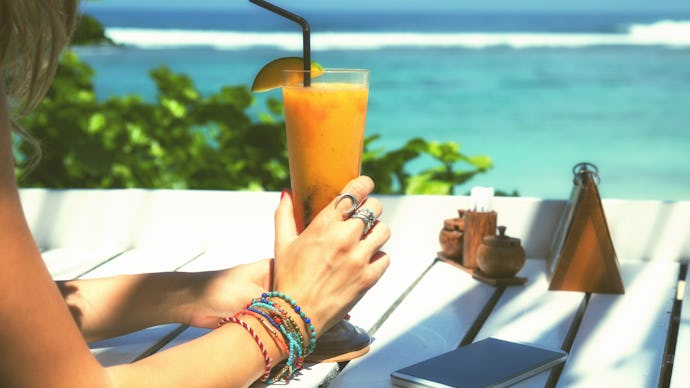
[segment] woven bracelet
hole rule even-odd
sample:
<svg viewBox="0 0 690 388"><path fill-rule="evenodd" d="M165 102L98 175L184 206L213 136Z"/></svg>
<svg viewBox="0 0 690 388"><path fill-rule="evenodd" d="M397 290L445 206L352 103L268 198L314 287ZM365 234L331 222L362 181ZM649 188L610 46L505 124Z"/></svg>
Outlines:
<svg viewBox="0 0 690 388"><path fill-rule="evenodd" d="M257 344L261 352L264 359L265 365L265 372L260 381L267 381L270 375L272 367L272 362L267 350L264 345L260 338L254 330L245 322L234 316L230 317L223 318L219 321L218 326L219 328L227 323L234 323L239 325L245 329L252 337Z"/></svg>
<svg viewBox="0 0 690 388"><path fill-rule="evenodd" d="M276 343L284 352L284 353L289 354L289 350L287 345L281 337L281 333L278 332L271 321L266 319L266 316L256 311L245 309L237 313L236 316L248 315L253 317L257 319L271 335Z"/></svg>

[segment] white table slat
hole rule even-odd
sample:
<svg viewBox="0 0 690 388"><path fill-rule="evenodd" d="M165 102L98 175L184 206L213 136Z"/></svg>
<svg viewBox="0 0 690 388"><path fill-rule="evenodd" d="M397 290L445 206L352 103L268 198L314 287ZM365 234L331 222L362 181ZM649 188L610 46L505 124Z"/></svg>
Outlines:
<svg viewBox="0 0 690 388"><path fill-rule="evenodd" d="M687 274L686 279L682 284L679 295L683 301L680 317L679 327L674 360L674 366L671 378L670 388L685 388L690 387L690 288L687 284Z"/></svg>
<svg viewBox="0 0 690 388"><path fill-rule="evenodd" d="M91 270L96 266L120 254L122 251L114 249L96 249L74 248L55 248L42 252L42 257L54 280L68 280L73 279Z"/></svg>
<svg viewBox="0 0 690 388"><path fill-rule="evenodd" d="M93 278L123 274L152 273L152 272L171 271L175 270L198 256L203 252L201 248L162 247L154 247L138 248L127 251L91 271L83 276L86 278Z"/></svg>
<svg viewBox="0 0 690 388"><path fill-rule="evenodd" d="M275 192L239 192L192 190L141 190L132 205L134 209L132 239L132 246L165 245L198 246L210 248L216 245L228 245L234 247L234 253L254 258L273 257L274 213L279 202L280 194Z"/></svg>
<svg viewBox="0 0 690 388"><path fill-rule="evenodd" d="M670 202L634 200L620 200L608 199L602 201L607 222L615 249L620 260L633 261L645 261L651 258L655 261L677 261L683 258L690 258L690 202L686 201Z"/></svg>
<svg viewBox="0 0 690 388"><path fill-rule="evenodd" d="M446 263L436 262L404 300L392 313L374 335L371 351L365 356L350 362L329 387L391 387L389 374L397 369L456 348L494 292L494 287L480 283L470 277L464 272Z"/></svg>
<svg viewBox="0 0 690 388"><path fill-rule="evenodd" d="M70 247L111 248L123 250L129 246L130 238L130 207L133 191L125 190L76 190L20 189L20 196L27 221L38 246L43 249Z"/></svg>
<svg viewBox="0 0 690 388"><path fill-rule="evenodd" d="M391 264L386 272L383 276L364 296L353 308L350 312L351 320L354 324L363 328L369 331L378 323L386 312L415 281L419 279L423 272L433 264L433 255L429 254L424 258L405 256L398 254L391 260Z"/></svg>
<svg viewBox="0 0 690 388"><path fill-rule="evenodd" d="M177 269L184 272L196 272L220 270L242 264L251 263L261 259L272 257L272 252L269 256L265 251L264 254L258 254L256 250L249 252L238 252L235 244L229 244L225 245L215 245L208 248L202 254ZM270 250L273 250L272 241L269 245L271 246Z"/></svg>
<svg viewBox="0 0 690 388"><path fill-rule="evenodd" d="M561 348L567 336L569 330L585 297L585 293L558 291L548 291L549 283L545 270L545 261L538 259L527 260L525 265L517 275L529 278L524 286L507 287L499 301L477 335L475 341L490 337L495 337L509 341L533 343L552 348ZM544 386L549 377L550 371L547 371L521 382L517 386L529 387Z"/></svg>
<svg viewBox="0 0 690 388"><path fill-rule="evenodd" d="M625 295L592 294L591 298L559 381L559 386L568 387L619 386L623 381L626 387L648 387L657 385L662 362L672 305L675 295L679 264L670 262L659 261L643 263L621 262L621 273L625 287Z"/></svg>
<svg viewBox="0 0 690 388"><path fill-rule="evenodd" d="M510 341L530 342L539 344L543 346L559 348L563 343L570 327L584 298L584 293L560 291L548 291L549 282L545 273L545 261L540 259L529 259L518 275L528 277L528 282L523 286L515 286L507 287L491 314L477 335L475 341L490 337L494 337ZM541 332L534 330L535 326L539 328Z"/></svg>

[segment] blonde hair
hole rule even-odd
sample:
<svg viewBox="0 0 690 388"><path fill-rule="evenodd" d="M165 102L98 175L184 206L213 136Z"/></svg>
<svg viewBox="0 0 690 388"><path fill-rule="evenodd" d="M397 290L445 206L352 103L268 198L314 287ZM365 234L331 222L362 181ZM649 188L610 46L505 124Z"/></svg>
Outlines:
<svg viewBox="0 0 690 388"><path fill-rule="evenodd" d="M40 102L48 90L54 76L62 49L69 43L77 18L77 0L0 0L0 82L3 82L10 107L10 117L13 130L23 138L34 146L36 153L40 155L39 143L16 123L19 118L31 112Z"/></svg>

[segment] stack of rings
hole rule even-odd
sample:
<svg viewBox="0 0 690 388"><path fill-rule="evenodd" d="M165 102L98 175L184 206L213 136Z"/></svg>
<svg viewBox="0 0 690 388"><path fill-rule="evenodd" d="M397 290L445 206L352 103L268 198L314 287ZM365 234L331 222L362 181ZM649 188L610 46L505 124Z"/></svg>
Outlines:
<svg viewBox="0 0 690 388"><path fill-rule="evenodd" d="M366 235L376 222L376 218L373 211L368 208L358 208L349 218L356 218L361 220L365 223L365 228L362 235Z"/></svg>
<svg viewBox="0 0 690 388"><path fill-rule="evenodd" d="M365 228L362 235L365 235L369 232L376 222L377 218L372 210L368 208L360 208L361 203L357 200L355 196L349 193L342 193L337 196L336 202L336 206L342 199L347 198L352 201L352 205L348 210L344 212L344 217L351 219L359 219L363 221Z"/></svg>

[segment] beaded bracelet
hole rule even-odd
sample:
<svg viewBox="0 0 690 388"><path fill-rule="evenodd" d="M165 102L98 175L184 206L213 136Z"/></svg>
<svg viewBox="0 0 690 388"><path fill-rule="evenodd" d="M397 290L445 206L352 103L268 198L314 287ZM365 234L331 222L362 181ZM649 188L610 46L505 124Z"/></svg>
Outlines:
<svg viewBox="0 0 690 388"><path fill-rule="evenodd" d="M304 362L304 360L307 354L307 345L304 340L301 330L292 318L283 311L284 324L285 328L286 335L292 340L294 340L297 352L293 357L293 363L287 363L292 366L297 370L301 368Z"/></svg>
<svg viewBox="0 0 690 388"><path fill-rule="evenodd" d="M301 366L306 355L303 346L303 341L300 341L301 337L301 331L284 310L270 301L254 299L249 308L251 310L261 311L264 316L273 321L277 325L288 342L290 351L286 362L287 366L293 370L297 370ZM286 323L291 322L293 323L290 325Z"/></svg>
<svg viewBox="0 0 690 388"><path fill-rule="evenodd" d="M248 315L253 317L257 319L271 335L278 346L287 354L290 352L285 342L281 337L281 334L277 332L271 321L267 321L261 314L251 310L245 309L237 313L236 316Z"/></svg>
<svg viewBox="0 0 690 388"><path fill-rule="evenodd" d="M309 347L307 351L307 355L311 353L314 349L316 345L316 332L310 318L308 318L306 314L297 303L296 301L284 293L280 292L271 291L271 292L262 293L262 299L267 299L272 297L276 297L284 300L291 305L294 310L303 320L307 326L310 333L310 343Z"/></svg>
<svg viewBox="0 0 690 388"><path fill-rule="evenodd" d="M233 323L238 324L246 330L252 337L257 344L264 358L265 366L265 372L260 381L267 381L270 376L271 371L272 367L271 362L272 362L267 350L263 344L260 338L254 330L247 324L245 322L234 316L230 317L222 318L219 322L217 327L220 327L227 323Z"/></svg>
<svg viewBox="0 0 690 388"><path fill-rule="evenodd" d="M276 328L280 328L280 325L286 324L286 331L299 338L299 343L302 344L302 353L306 356L308 348L308 344L304 340L302 332L292 318L288 314L287 312L278 305L268 300L254 300L247 309L251 311L254 311L262 315L273 322Z"/></svg>

